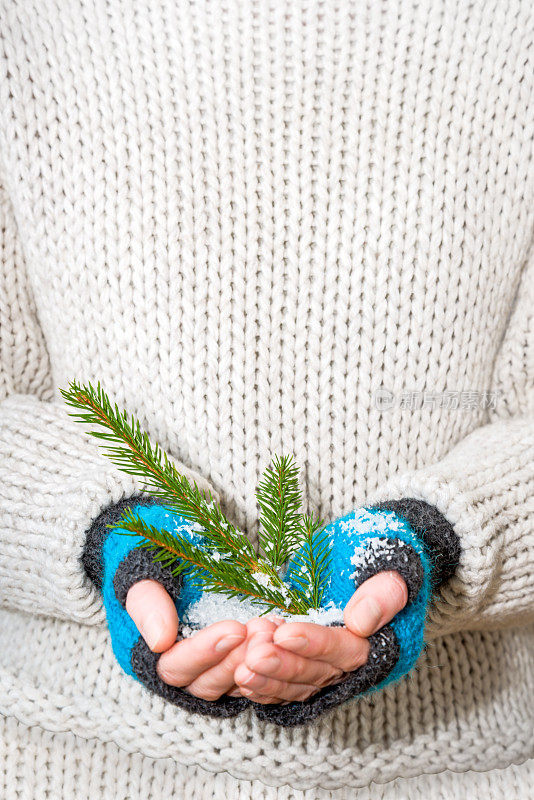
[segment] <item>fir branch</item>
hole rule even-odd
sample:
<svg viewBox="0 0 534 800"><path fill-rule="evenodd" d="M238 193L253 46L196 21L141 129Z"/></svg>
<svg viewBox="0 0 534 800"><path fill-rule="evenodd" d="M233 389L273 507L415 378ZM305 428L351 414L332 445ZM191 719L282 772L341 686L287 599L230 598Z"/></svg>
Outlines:
<svg viewBox="0 0 534 800"><path fill-rule="evenodd" d="M287 561L299 543L301 515L301 494L298 481L298 470L292 456L275 457L265 471L263 478L256 491L257 500L261 511L258 537L260 545L267 558L275 569Z"/></svg>
<svg viewBox="0 0 534 800"><path fill-rule="evenodd" d="M323 522L310 515L304 515L301 520L300 537L301 548L292 565L292 579L297 588L303 595L311 608L318 609L321 605L323 595L331 576L330 562L331 552L329 537L324 528Z"/></svg>
<svg viewBox="0 0 534 800"><path fill-rule="evenodd" d="M228 521L210 492L206 495L195 483L191 484L186 477L179 473L174 464L158 444L152 446L147 433L142 430L139 422L132 416L130 422L127 412L119 410L117 405L113 405L99 383L96 390L90 385L81 385L74 381L69 386L69 390L60 390L68 405L79 410L70 414L79 421L104 428L105 430L89 430L91 435L110 444L101 445L104 452L120 470L140 478L145 490L162 501L175 512L197 523L204 528L204 535L214 546L230 552L241 567L253 571L258 568L258 559L252 543Z"/></svg>
<svg viewBox="0 0 534 800"><path fill-rule="evenodd" d="M217 550L208 550L198 547L187 538L176 531L172 533L155 527L134 514L131 509L126 509L119 523L112 526L115 530L142 537L141 547L154 551L154 559L164 567L170 568L175 576L187 572L193 583L204 591L222 592L230 597L236 597L242 600L247 598L255 604L270 606L265 612L275 609L280 609L289 613L305 613L308 607L299 594L276 578L276 584L271 581L272 575L268 575L269 582L258 580L259 576L267 575L261 569L270 567L261 561L257 563L261 570L252 573L242 569L234 560L221 555Z"/></svg>
<svg viewBox="0 0 534 800"><path fill-rule="evenodd" d="M171 510L196 524L206 544L206 549L197 547L180 534L154 528L128 510L115 528L128 535L141 536L144 547L152 550L154 559L177 574L187 570L195 583L205 590L224 593L231 597L250 598L253 602L293 613L305 613L311 607L318 607L326 580L323 573L327 554L324 546L314 553L314 536L321 524L301 514L301 496L298 484L298 471L292 457L275 457L265 473L257 492L261 511L260 544L266 557L257 556L251 541L228 520L210 492L204 492L182 475L159 445L152 445L146 432L142 430L139 421L113 405L99 383L96 388L73 381L67 390L60 390L68 405L76 409L71 415L81 422L98 427L88 433L101 441L104 452L120 470L140 478L144 488ZM296 590L284 583L279 574L279 568L298 547L304 547L306 565L301 568Z"/></svg>

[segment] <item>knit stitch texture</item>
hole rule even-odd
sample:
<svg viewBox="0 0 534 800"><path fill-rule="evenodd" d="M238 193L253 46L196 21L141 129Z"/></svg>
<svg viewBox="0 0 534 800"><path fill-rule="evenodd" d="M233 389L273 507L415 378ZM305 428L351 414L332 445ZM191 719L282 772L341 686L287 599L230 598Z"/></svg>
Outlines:
<svg viewBox="0 0 534 800"><path fill-rule="evenodd" d="M191 767L186 796L210 797L232 785L232 796L268 798L360 787L400 799L411 794L395 782L413 776L431 797L444 786L436 773L505 769L533 756L534 622L534 162L532 158L534 11L531 0L182 0L0 0L0 710L9 735L1 735L1 792L7 799L74 797L77 783L95 764L92 797L172 795L170 760L180 774ZM114 470L80 426L69 419L56 389L73 378L101 383L195 479L219 493L225 513L256 541L255 487L272 454L292 452L303 467L305 509L332 521L359 507L412 498L434 506L453 527L462 545L459 566L428 608L424 649L409 679L332 710L314 725L288 728L259 721L251 711L224 720L193 714L169 704L123 674L112 653L101 595L81 564L85 533L103 510L140 491L135 479ZM459 796L488 799L487 783L453 783Z"/></svg>

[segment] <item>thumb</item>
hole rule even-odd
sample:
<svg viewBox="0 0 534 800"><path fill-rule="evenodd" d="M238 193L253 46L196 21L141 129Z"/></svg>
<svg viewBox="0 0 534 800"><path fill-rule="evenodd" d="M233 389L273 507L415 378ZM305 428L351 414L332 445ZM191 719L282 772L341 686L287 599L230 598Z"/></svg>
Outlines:
<svg viewBox="0 0 534 800"><path fill-rule="evenodd" d="M133 585L129 590L126 599L126 610L132 619L149 648L154 652L162 652L170 648L176 640L179 622L175 604L168 593L161 584L153 580L141 580Z"/></svg>
<svg viewBox="0 0 534 800"><path fill-rule="evenodd" d="M408 592L404 579L395 571L385 571L377 574L363 582L353 595L346 607L344 613L344 619L346 627L357 635L367 638L389 622L407 604Z"/></svg>

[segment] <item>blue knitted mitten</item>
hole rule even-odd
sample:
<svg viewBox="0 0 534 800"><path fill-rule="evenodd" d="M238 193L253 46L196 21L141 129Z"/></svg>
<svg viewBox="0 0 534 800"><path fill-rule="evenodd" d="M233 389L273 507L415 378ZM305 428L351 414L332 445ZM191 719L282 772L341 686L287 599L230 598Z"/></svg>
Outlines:
<svg viewBox="0 0 534 800"><path fill-rule="evenodd" d="M156 667L160 655L150 650L126 610L125 606L127 594L132 585L143 579L153 579L161 583L174 600L180 621L188 607L200 599L202 593L188 578L187 573L173 577L171 570L153 562L153 554L148 550L140 547L141 537L121 534L105 526L118 523L126 507L130 506L133 512L154 527L178 532L197 544L202 544L203 538L190 521L147 498L138 498L115 505L99 517L88 532L83 557L86 572L102 593L114 655L125 672L165 699L190 711L221 717L235 716L249 704L247 699L224 696L215 701L204 700L163 682L157 674ZM180 625L178 638L182 638Z"/></svg>
<svg viewBox="0 0 534 800"><path fill-rule="evenodd" d="M407 674L414 666L423 648L426 613L434 590L453 573L459 559L459 541L450 524L434 507L418 500L402 500L371 507L358 509L329 524L322 533L327 535L331 550L331 578L323 596L322 607L333 605L340 610L344 609L357 587L367 579L381 571L396 570L405 580L408 590L408 604L391 622L369 638L370 648L367 663L346 676L341 683L326 687L306 701L274 706L259 706L255 711L260 718L286 726L309 722L328 709L359 695L377 690ZM295 554L289 564L285 579L295 588L294 576L306 558L302 551Z"/></svg>

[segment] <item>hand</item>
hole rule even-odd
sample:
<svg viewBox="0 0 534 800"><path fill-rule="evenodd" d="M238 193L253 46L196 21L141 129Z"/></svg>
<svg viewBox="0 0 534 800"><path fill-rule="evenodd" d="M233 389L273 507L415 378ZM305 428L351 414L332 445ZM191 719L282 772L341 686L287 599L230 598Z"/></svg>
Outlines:
<svg viewBox="0 0 534 800"><path fill-rule="evenodd" d="M180 617L203 593L182 575L176 576L156 562L134 537L126 537L111 529L108 512L88 531L83 563L93 584L102 592L113 652L120 667L152 692L187 711L222 718L236 717L251 703L257 719L283 726L303 725L343 703L401 678L413 668L423 648L426 612L432 597L433 538L425 551L412 501L397 514L389 508L360 508L324 528L331 541L332 577L323 596L323 604L345 609L345 627L330 627L262 618L251 619L246 626L232 619L213 624L186 641L176 642ZM147 501L136 506L133 511L155 527L167 527L171 511ZM193 538L199 536L186 519L174 514L171 522ZM290 561L285 579L293 583L293 570L300 569L301 558L298 552ZM422 512L424 525L428 526L429 513L425 506ZM415 520L413 529L405 518L411 514Z"/></svg>
<svg viewBox="0 0 534 800"><path fill-rule="evenodd" d="M217 700L224 694L236 690L233 673L244 657L247 628L235 620L222 621L208 626L190 638L176 642L179 622L174 602L161 584L153 580L141 580L129 589L126 600L126 609L148 646L153 652L162 653L157 665L157 674L168 685L184 688L191 694L206 700ZM237 692L232 696L241 696Z"/></svg>
<svg viewBox="0 0 534 800"><path fill-rule="evenodd" d="M369 578L354 593L344 611L345 627L328 627L310 623L297 622L278 624L264 620L257 620L247 624L249 635L245 644L240 649L245 648L244 663L238 664L233 678L242 696L261 704L283 703L305 700L327 685L338 682L345 673L355 670L366 662L369 650L368 637L390 621L406 605L408 594L406 583L397 572L386 571Z"/></svg>
<svg viewBox="0 0 534 800"><path fill-rule="evenodd" d="M229 620L209 626L194 637L176 642L179 626L179 617L202 596L202 590L184 574L177 575L153 559L150 553L144 548L140 537L127 537L112 529L107 516L88 532L86 547L86 562L91 568L89 575L102 592L113 652L118 663L125 672L155 694L187 711L224 718L237 716L249 703L241 696L228 697L225 691L234 689L233 672L237 662L224 660L238 645L246 640L246 627L237 621ZM183 535L202 545L202 537L188 519L152 502L140 502L132 511L153 527L179 529Z"/></svg>

